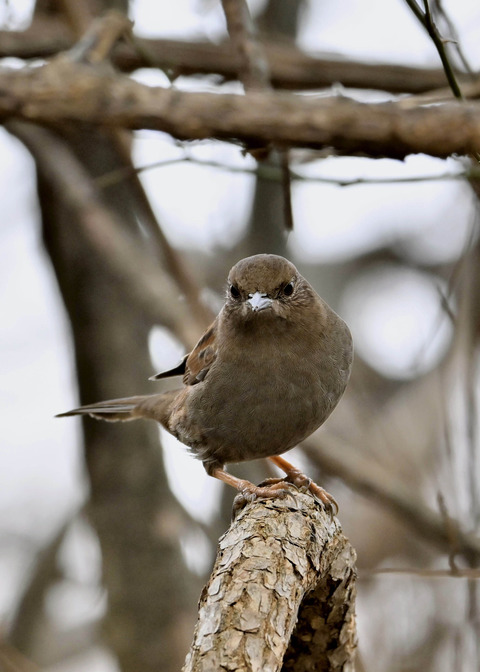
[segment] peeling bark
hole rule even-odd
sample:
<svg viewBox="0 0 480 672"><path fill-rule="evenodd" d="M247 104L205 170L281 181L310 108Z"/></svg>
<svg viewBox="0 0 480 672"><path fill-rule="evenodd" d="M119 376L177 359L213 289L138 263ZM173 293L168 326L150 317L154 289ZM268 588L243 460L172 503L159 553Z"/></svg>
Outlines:
<svg viewBox="0 0 480 672"><path fill-rule="evenodd" d="M297 672L315 669L324 672L353 672L356 643L355 614L355 552L343 534L337 518L332 520L310 495L296 492L294 498L259 501L245 507L219 542L218 554L212 574L202 594L192 647L182 672L204 672L212 670L222 670L274 672L282 669Z"/></svg>

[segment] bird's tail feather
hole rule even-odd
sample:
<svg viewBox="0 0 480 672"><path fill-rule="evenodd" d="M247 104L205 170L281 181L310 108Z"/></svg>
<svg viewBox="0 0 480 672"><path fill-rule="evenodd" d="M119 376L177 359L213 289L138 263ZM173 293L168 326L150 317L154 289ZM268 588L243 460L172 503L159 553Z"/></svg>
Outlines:
<svg viewBox="0 0 480 672"><path fill-rule="evenodd" d="M109 400L87 405L59 414L54 417L64 417L78 415L89 415L95 418L113 422L118 421L127 421L141 418L152 419L168 427L168 422L170 414L170 407L180 390L170 390L159 394L153 395L136 396L118 399Z"/></svg>
<svg viewBox="0 0 480 672"><path fill-rule="evenodd" d="M135 411L140 403L146 399L146 396L136 396L105 401L83 406L55 416L56 417L64 417L78 415L89 415L96 418L108 421L126 421L135 419L143 416Z"/></svg>

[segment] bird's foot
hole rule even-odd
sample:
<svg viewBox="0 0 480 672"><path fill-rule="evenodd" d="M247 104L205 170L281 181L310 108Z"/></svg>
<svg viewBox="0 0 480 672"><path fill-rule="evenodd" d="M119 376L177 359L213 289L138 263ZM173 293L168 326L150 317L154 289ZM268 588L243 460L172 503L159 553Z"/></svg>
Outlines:
<svg viewBox="0 0 480 672"><path fill-rule="evenodd" d="M283 478L268 479L258 486L247 480L238 478L227 472L220 467L216 467L207 471L210 475L234 487L239 493L235 498L233 506L233 512L234 516L248 503L258 499L281 498L290 497L294 500L292 491L292 486L297 487L292 483Z"/></svg>
<svg viewBox="0 0 480 672"><path fill-rule="evenodd" d="M338 514L339 510L339 506L337 502L333 496L327 491L316 483L312 482L309 488L310 491L317 500L321 502L326 510L329 514L332 520Z"/></svg>
<svg viewBox="0 0 480 672"><path fill-rule="evenodd" d="M233 511L234 516L248 503L260 499L284 498L289 496L295 502L294 494L291 489L293 485L295 489L305 492L309 491L316 500L320 502L332 517L338 513L338 507L335 498L300 471L281 457L275 456L270 459L287 473L285 478L275 478L267 479L257 486L247 480L238 478L230 474L219 467L209 470L210 475L234 487L240 493L234 498Z"/></svg>
<svg viewBox="0 0 480 672"><path fill-rule="evenodd" d="M239 494L247 501L254 501L259 498L261 499L293 497L291 490L291 486L295 484L283 478L279 479L267 479L257 486L247 481L243 481L242 486L238 488L239 490Z"/></svg>
<svg viewBox="0 0 480 672"><path fill-rule="evenodd" d="M238 488L238 493L235 498L233 504L233 518L249 503L253 502L259 499L288 498L292 499L292 504L296 502L292 490L292 486L296 488L295 484L288 482L285 478L279 479L274 478L267 479L257 486L247 481L243 481L242 486Z"/></svg>
<svg viewBox="0 0 480 672"><path fill-rule="evenodd" d="M297 487L301 492L309 491L317 501L321 503L332 518L338 514L339 508L337 502L333 496L298 469L282 458L283 457L275 456L270 458L275 464L283 470L286 474L285 482L291 483Z"/></svg>

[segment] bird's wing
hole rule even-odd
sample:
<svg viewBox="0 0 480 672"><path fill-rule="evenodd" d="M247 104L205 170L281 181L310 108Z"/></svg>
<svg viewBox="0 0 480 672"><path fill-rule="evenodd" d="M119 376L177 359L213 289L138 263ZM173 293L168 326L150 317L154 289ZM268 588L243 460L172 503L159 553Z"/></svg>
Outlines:
<svg viewBox="0 0 480 672"><path fill-rule="evenodd" d="M187 357L188 359L189 355L188 352L182 359L180 363L175 367L166 371L157 374L151 377L149 380L157 380L176 376L185 374Z"/></svg>
<svg viewBox="0 0 480 672"><path fill-rule="evenodd" d="M189 355L186 360L183 381L185 385L194 385L204 380L216 358L217 354L217 335L218 317L205 332Z"/></svg>
<svg viewBox="0 0 480 672"><path fill-rule="evenodd" d="M185 385L194 385L204 380L211 366L215 360L217 352L216 343L217 321L216 319L203 335L190 353L186 354L177 366L167 371L162 372L151 377L150 380L157 380L180 375L183 375L183 381Z"/></svg>

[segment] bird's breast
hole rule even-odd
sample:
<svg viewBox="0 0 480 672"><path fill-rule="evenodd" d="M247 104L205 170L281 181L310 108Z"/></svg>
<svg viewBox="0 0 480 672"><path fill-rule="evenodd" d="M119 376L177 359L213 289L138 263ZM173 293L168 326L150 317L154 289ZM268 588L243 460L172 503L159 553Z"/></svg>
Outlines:
<svg viewBox="0 0 480 672"><path fill-rule="evenodd" d="M286 348L273 338L269 343L255 342L234 352L220 353L204 382L192 388L188 400L188 417L201 432L202 440L195 446L186 441L202 460L213 458L222 463L243 461L282 453L301 442L323 423L335 406L344 390L345 385L338 382L338 374L332 377L335 361L322 348L321 339L314 346L292 340ZM200 435L191 426L189 434Z"/></svg>

